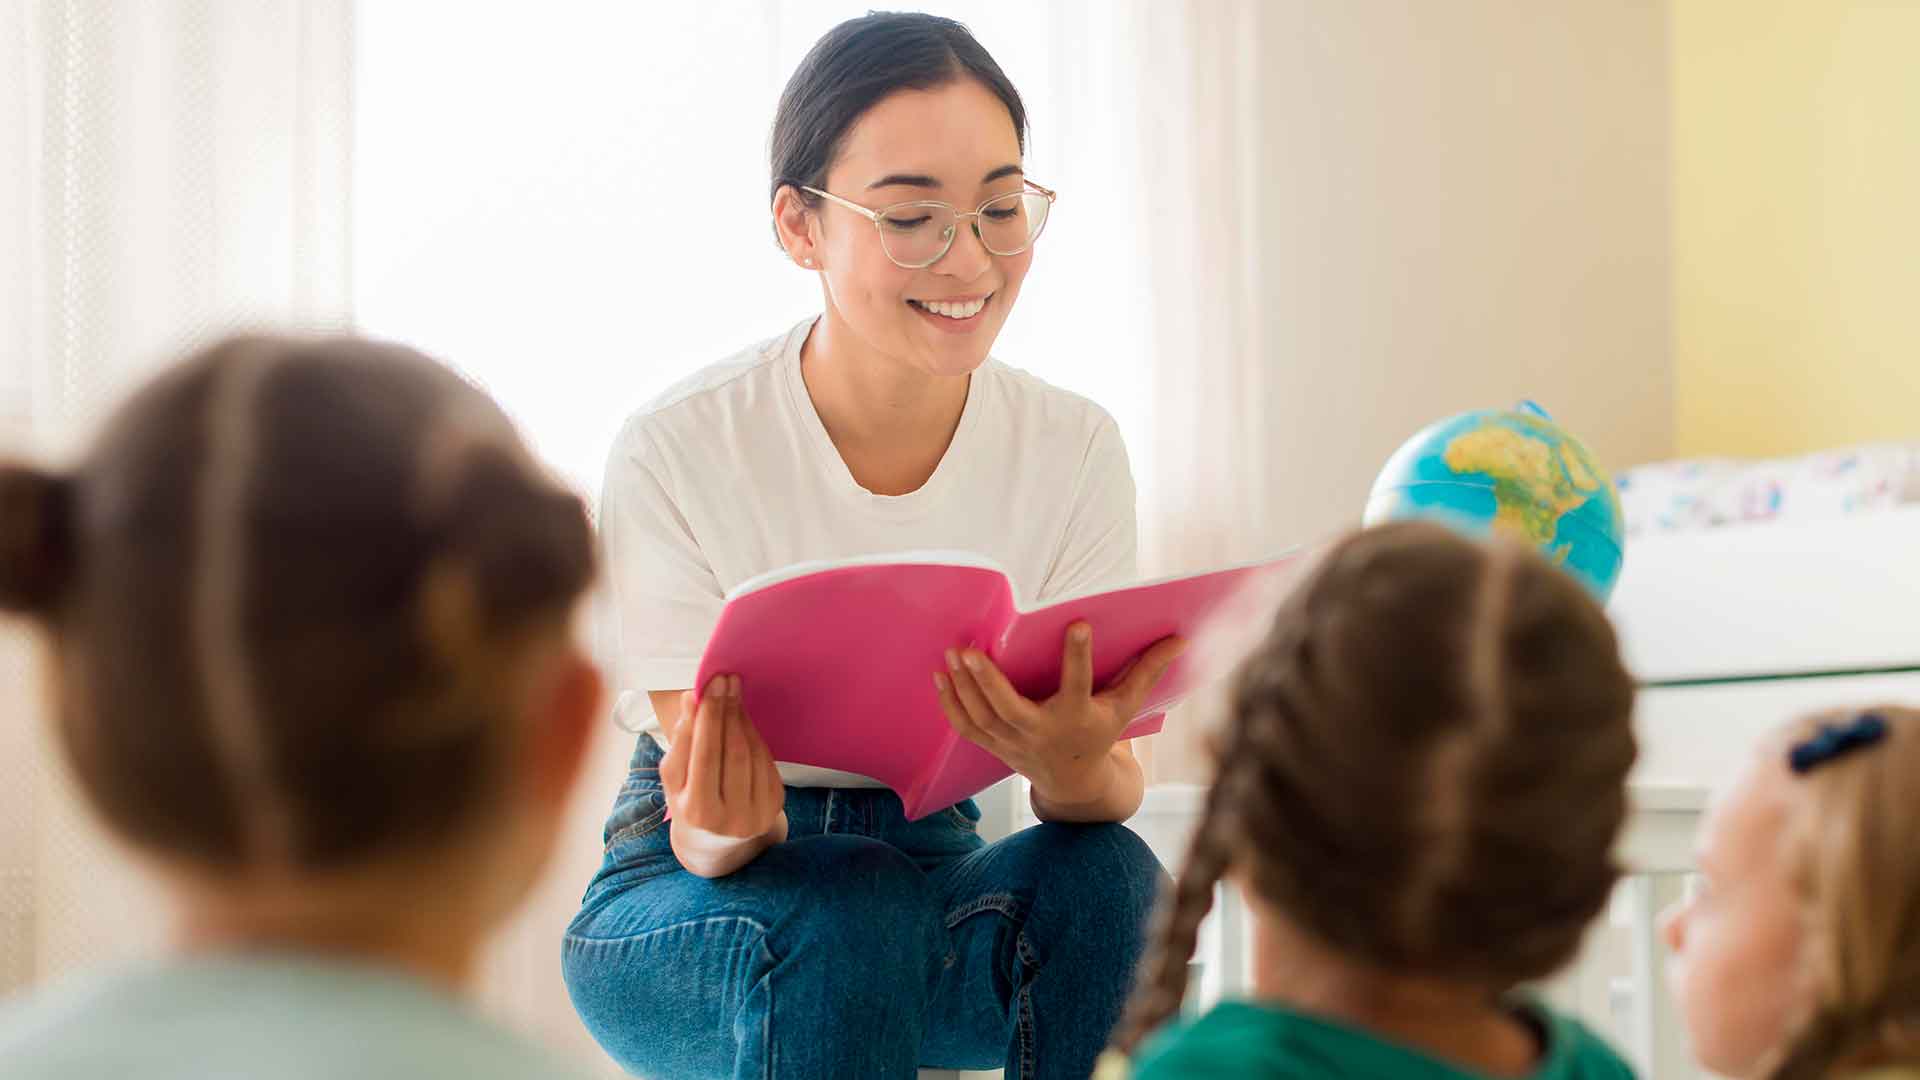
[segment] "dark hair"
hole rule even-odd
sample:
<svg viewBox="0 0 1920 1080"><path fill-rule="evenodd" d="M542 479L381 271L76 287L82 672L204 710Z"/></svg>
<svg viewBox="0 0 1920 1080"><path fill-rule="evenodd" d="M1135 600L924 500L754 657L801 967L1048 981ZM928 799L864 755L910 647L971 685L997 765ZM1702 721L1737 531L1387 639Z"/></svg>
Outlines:
<svg viewBox="0 0 1920 1080"><path fill-rule="evenodd" d="M152 381L119 410L75 472L51 473L19 465L0 466L0 609L32 617L51 635L57 729L83 788L113 828L140 847L219 871L268 864L317 870L446 840L495 795L521 736L512 700L532 644L562 632L594 569L585 507L540 471L492 401L450 371L407 348L348 339L300 340L255 336L230 339L199 352Z"/></svg>
<svg viewBox="0 0 1920 1080"><path fill-rule="evenodd" d="M779 101L770 139L771 199L785 186L822 187L848 132L871 107L896 91L933 89L967 77L977 79L1005 104L1023 154L1026 146L1027 118L1020 96L999 66L962 23L930 14L876 12L841 23L818 40L789 79ZM818 205L817 197L800 192L808 206Z"/></svg>
<svg viewBox="0 0 1920 1080"><path fill-rule="evenodd" d="M1217 881L1233 867L1256 896L1324 945L1371 968L1450 979L1499 991L1552 972L1573 957L1589 920L1601 910L1618 875L1612 849L1626 811L1625 778L1637 751L1629 722L1634 690L1606 615L1574 579L1511 540L1481 543L1434 524L1413 522L1360 531L1336 545L1285 601L1266 640L1244 661L1235 678L1213 786L1173 894L1161 907L1139 987L1116 1041L1126 1051L1179 1008L1198 929Z"/></svg>

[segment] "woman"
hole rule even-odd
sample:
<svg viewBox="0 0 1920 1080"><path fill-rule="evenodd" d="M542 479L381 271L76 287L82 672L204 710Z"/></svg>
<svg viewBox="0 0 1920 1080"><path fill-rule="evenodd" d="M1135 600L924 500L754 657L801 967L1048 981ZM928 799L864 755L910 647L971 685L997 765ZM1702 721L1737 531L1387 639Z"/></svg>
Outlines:
<svg viewBox="0 0 1920 1080"><path fill-rule="evenodd" d="M960 24L930 16L877 14L842 24L817 43L786 86L773 127L771 209L781 249L822 286L822 315L691 378L628 422L609 461L601 520L617 608L620 714L641 729L630 772L606 827L607 855L564 942L564 970L576 1007L601 1044L628 1069L649 1076L910 1077L916 1067L1006 1068L1008 1077L1085 1077L1121 1010L1162 871L1143 843L1120 824L1142 800L1142 771L1118 733L1179 646L1156 645L1118 686L1096 695L1079 679L1047 702L1022 700L979 654L955 655L929 683L956 729L1030 777L1039 826L988 846L976 834L973 802L909 823L896 797L865 778L773 763L740 708L737 679L687 691L727 590L751 576L798 561L931 547L982 552L1009 570L1027 603L1123 584L1135 574L1134 490L1117 427L1096 405L991 360L987 353L1017 298L1054 194L1023 176L1025 109L1001 70ZM1085 627L1063 646L1069 673L1085 663Z"/></svg>

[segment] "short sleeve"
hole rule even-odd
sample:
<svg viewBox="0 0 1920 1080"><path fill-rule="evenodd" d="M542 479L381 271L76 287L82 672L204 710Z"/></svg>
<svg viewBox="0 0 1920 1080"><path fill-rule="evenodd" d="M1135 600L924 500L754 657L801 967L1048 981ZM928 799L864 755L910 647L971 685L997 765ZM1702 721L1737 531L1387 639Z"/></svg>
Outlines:
<svg viewBox="0 0 1920 1080"><path fill-rule="evenodd" d="M681 690L693 686L702 652L724 604L724 592L674 498L665 466L643 426L634 422L623 431L607 464L601 503L601 539L611 596L612 666L618 690L639 692Z"/></svg>
<svg viewBox="0 0 1920 1080"><path fill-rule="evenodd" d="M1136 494L1126 449L1115 421L1103 414L1091 437L1075 485L1066 533L1035 601L1039 604L1133 584L1137 577L1137 542Z"/></svg>

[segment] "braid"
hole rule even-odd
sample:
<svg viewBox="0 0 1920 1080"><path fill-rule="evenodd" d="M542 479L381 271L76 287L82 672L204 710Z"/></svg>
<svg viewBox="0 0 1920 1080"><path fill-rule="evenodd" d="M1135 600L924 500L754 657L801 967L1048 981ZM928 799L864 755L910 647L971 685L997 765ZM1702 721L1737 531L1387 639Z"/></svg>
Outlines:
<svg viewBox="0 0 1920 1080"><path fill-rule="evenodd" d="M1227 808L1240 786L1234 762L1245 759L1243 753L1223 753L1223 773L1208 792L1202 816L1180 870L1163 901L1157 906L1140 981L1114 1038L1114 1045L1123 1052L1132 1053L1146 1036L1177 1014L1186 995L1189 963L1196 947L1200 925L1213 906L1213 889L1229 867L1232 848L1232 814ZM1245 742L1238 735L1231 742Z"/></svg>
<svg viewBox="0 0 1920 1080"><path fill-rule="evenodd" d="M1190 961L1196 947L1200 926L1213 907L1214 889L1229 868L1249 802L1258 799L1265 772L1288 755L1280 729L1267 709L1254 714L1236 708L1217 756L1215 775L1184 862L1165 899L1157 907L1139 983L1112 1044L1123 1053L1132 1053L1147 1035L1178 1014L1186 995ZM1282 700L1292 691L1304 691L1304 670L1311 667L1310 641L1305 618L1279 620L1257 655L1285 658L1279 663L1245 662L1236 676L1235 699ZM1290 709L1273 710L1284 717Z"/></svg>
<svg viewBox="0 0 1920 1080"><path fill-rule="evenodd" d="M1481 544L1430 523L1401 523L1355 533L1323 556L1274 613L1271 629L1235 674L1212 786L1184 866L1156 915L1141 979L1112 1044L1125 1053L1181 1008L1198 930L1229 867L1268 914L1341 956L1378 969L1442 974L1499 989L1545 975L1570 956L1616 875L1611 855L1624 806L1623 782L1631 761L1631 685L1604 614L1573 580L1515 544Z"/></svg>

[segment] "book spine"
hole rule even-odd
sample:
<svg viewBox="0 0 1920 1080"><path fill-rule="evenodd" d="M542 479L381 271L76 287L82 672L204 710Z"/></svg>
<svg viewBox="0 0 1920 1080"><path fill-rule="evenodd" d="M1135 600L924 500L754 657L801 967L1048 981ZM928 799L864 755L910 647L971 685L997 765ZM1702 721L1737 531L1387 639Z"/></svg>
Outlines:
<svg viewBox="0 0 1920 1080"><path fill-rule="evenodd" d="M924 805L936 780L945 772L959 741L959 736L950 729L929 762L929 766L903 796L903 811L909 820L914 820L939 807L928 807Z"/></svg>

